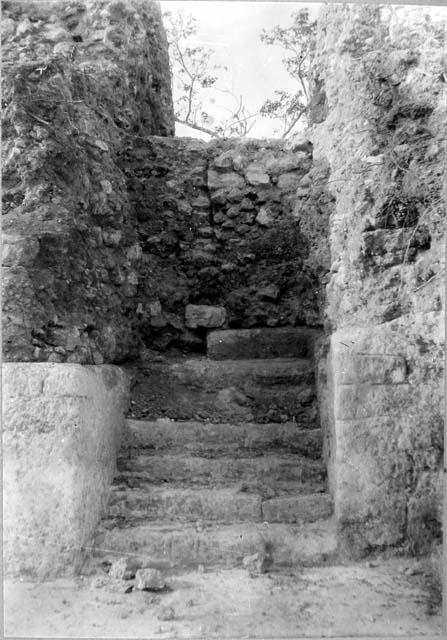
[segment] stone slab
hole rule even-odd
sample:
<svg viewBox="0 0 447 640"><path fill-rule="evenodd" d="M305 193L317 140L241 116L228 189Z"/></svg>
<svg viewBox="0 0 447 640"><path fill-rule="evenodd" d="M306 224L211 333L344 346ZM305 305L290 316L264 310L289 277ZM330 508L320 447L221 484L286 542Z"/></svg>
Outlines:
<svg viewBox="0 0 447 640"><path fill-rule="evenodd" d="M259 329L219 330L210 332L207 337L207 353L209 357L220 360L230 359L277 358L307 358L312 356L314 343L321 332L306 328L293 327L274 329L265 328Z"/></svg>
<svg viewBox="0 0 447 640"><path fill-rule="evenodd" d="M3 429L4 547L5 571L7 575L24 575L39 579L72 573L82 561L81 547L89 541L106 506L110 484L115 470L115 460L119 447L128 393L128 378L120 368L108 365L94 366L48 363L4 363L2 369L3 405L2 423Z"/></svg>

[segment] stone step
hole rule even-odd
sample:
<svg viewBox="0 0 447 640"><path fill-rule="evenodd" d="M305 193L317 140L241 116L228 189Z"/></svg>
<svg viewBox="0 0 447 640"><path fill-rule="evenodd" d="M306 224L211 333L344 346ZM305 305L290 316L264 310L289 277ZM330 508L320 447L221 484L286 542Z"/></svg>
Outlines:
<svg viewBox="0 0 447 640"><path fill-rule="evenodd" d="M137 525L129 527L108 529L103 526L97 532L94 543L95 555L112 560L121 555L129 554L139 557L143 560L149 558L169 562L173 566L188 566L196 564L233 567L240 566L244 556L265 550L271 554L275 565L292 565L314 566L335 560L337 551L335 523L332 518L328 520L295 524L244 523L227 525L181 526L164 522Z"/></svg>
<svg viewBox="0 0 447 640"><path fill-rule="evenodd" d="M167 487L172 489L199 488L206 486L207 489L214 488L228 488L237 486L239 491L246 493L260 495L263 500L287 495L291 496L324 493L327 489L327 481L317 477L304 480L273 480L267 477L262 477L245 480L227 482L208 480L205 486L202 478L195 482L190 479L174 480L164 483L157 485ZM143 491L149 490L155 485L151 480L152 475L136 471L120 471L116 476L110 491L114 493L128 491L136 489ZM124 494L120 494L122 500Z"/></svg>
<svg viewBox="0 0 447 640"><path fill-rule="evenodd" d="M118 474L121 475L125 472L139 473L140 477L151 483L176 482L183 482L193 484L199 483L210 486L223 485L240 481L253 481L264 478L271 483L280 480L305 482L306 480L323 481L325 474L325 467L321 460L312 460L288 453L270 453L266 451L264 455L260 455L256 457L245 457L221 456L217 457L189 456L183 452L173 453L139 453L131 457L119 457L118 462Z"/></svg>
<svg viewBox="0 0 447 640"><path fill-rule="evenodd" d="M314 386L314 371L310 361L297 359L241 360L211 361L204 357L174 362L150 363L141 368L131 394L132 400L131 417L152 420L163 416L178 420L210 420L214 422L281 422L296 421L301 427L312 428L316 426L317 410Z"/></svg>
<svg viewBox="0 0 447 640"><path fill-rule="evenodd" d="M188 454L210 452L217 454L240 456L247 451L274 449L279 447L284 448L291 452L313 458L320 458L322 450L322 429L301 429L297 423L267 423L263 424L249 423L238 424L230 423L207 423L195 421L177 421L166 419L160 419L153 421L127 420L125 427L123 449L153 449L158 451L180 447Z"/></svg>
<svg viewBox="0 0 447 640"><path fill-rule="evenodd" d="M285 358L312 358L314 345L317 338L322 335L322 331L305 327L286 327L284 328L264 328L233 330L218 330L209 332L207 336L207 355L211 358L218 360L229 359Z"/></svg>
<svg viewBox="0 0 447 640"><path fill-rule="evenodd" d="M310 522L332 515L332 502L329 494L319 493L278 497L264 500L260 494L241 491L241 486L221 488L183 488L152 486L142 489L128 489L114 488L111 493L111 498L107 517L113 521L137 522L162 519L166 521L187 522L199 520L225 523L270 521L275 522Z"/></svg>

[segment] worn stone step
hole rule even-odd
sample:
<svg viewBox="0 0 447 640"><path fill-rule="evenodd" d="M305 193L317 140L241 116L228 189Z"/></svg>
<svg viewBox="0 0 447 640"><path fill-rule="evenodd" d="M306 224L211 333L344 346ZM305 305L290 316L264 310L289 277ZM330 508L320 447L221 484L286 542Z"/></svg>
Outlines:
<svg viewBox="0 0 447 640"><path fill-rule="evenodd" d="M125 424L123 449L153 449L159 451L180 447L188 454L209 452L225 455L243 455L247 450L251 451L284 448L291 452L313 458L320 458L322 450L322 429L301 429L297 423L266 423L262 424L252 423L207 423L196 421L176 421L168 419L160 419L155 421L127 420Z"/></svg>
<svg viewBox="0 0 447 640"><path fill-rule="evenodd" d="M172 480L168 484L161 482L158 486L167 486L171 489L200 488L206 486L207 489L214 488L222 489L237 486L239 491L246 493L260 495L263 500L286 495L294 496L301 495L323 493L327 490L327 482L319 476L304 480L284 480L272 479L267 476L262 476L245 480L224 482L200 477L195 481L190 479ZM154 485L151 474L139 471L120 471L116 476L112 486L113 493L137 489L143 491L150 490ZM121 498L125 495L121 492Z"/></svg>
<svg viewBox="0 0 447 640"><path fill-rule="evenodd" d="M268 478L271 483L276 480L297 481L304 482L308 480L323 480L325 475L325 467L321 460L312 460L288 453L271 453L267 451L262 455L255 457L244 457L222 456L217 457L189 456L182 452L174 453L139 453L130 457L120 457L118 461L118 472L141 472L148 482L158 483L165 482L174 482L198 483L214 485L233 483L240 480L245 481L255 480L259 478Z"/></svg>
<svg viewBox="0 0 447 640"><path fill-rule="evenodd" d="M244 556L267 549L276 565L317 565L335 560L337 551L335 523L332 518L324 521L294 524L244 523L227 525L181 526L164 522L137 525L123 528L114 527L109 530L103 526L98 530L94 543L94 550L97 556L113 559L120 555L131 554L143 558L154 558L166 561L175 566L189 566L195 564L235 567L240 565Z"/></svg>
<svg viewBox="0 0 447 640"><path fill-rule="evenodd" d="M142 489L128 488L116 488L112 491L108 514L109 519L117 519L122 521L137 522L162 519L166 521L189 522L199 520L224 523L269 521L274 522L290 522L313 521L330 515L332 511L332 502L329 495L322 493L283 496L263 500L262 495L243 491L239 485L226 488L186 488L151 486Z"/></svg>
<svg viewBox="0 0 447 640"><path fill-rule="evenodd" d="M238 487L213 489L199 488L180 488L152 486L144 489L117 489L112 491L108 512L109 518L117 518L129 521L139 521L160 520L184 522L199 520L214 521L228 523L250 521L256 522L261 520L261 507L262 499L260 495L240 492Z"/></svg>
<svg viewBox="0 0 447 640"><path fill-rule="evenodd" d="M286 327L284 328L264 328L233 330L218 330L209 332L207 338L207 356L218 360L227 359L284 358L312 358L315 340L322 335L322 331L305 327Z"/></svg>
<svg viewBox="0 0 447 640"><path fill-rule="evenodd" d="M204 357L173 362L151 363L140 369L132 393L132 407L130 417L152 419L167 417L178 420L210 420L216 422L284 422L296 420L302 427L315 428L317 413L314 386L314 370L309 360L295 359L243 360L210 361Z"/></svg>

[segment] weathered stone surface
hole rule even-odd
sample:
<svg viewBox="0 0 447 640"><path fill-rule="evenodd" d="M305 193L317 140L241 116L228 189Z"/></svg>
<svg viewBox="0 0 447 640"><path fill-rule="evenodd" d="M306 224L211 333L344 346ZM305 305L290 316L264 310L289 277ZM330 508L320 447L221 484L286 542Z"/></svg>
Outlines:
<svg viewBox="0 0 447 640"><path fill-rule="evenodd" d="M204 327L205 328L214 328L222 326L226 320L226 314L225 309L221 307L202 305L188 305L185 310L185 314L186 326L190 328Z"/></svg>
<svg viewBox="0 0 447 640"><path fill-rule="evenodd" d="M433 346L442 344L442 329L437 318L425 314L419 318L415 317L413 327L408 327L400 320L373 329L353 328L338 331L331 338L331 383L333 390L335 422L331 456L333 460L335 510L339 521L341 543L357 554L373 545L395 544L403 539L409 527L423 527L423 524L407 524L409 504L420 504L420 511L426 516L416 515L416 508L410 520L414 523L424 517L436 519L440 497L431 502L431 496L440 495L439 471L442 458L442 418L440 410L442 399L442 377L428 363L424 363L425 355L417 346L423 335Z"/></svg>
<svg viewBox="0 0 447 640"><path fill-rule="evenodd" d="M302 151L287 156L269 159L265 164L266 170L272 177L291 172L297 169L302 169L306 170L310 169L310 161L309 154Z"/></svg>
<svg viewBox="0 0 447 640"><path fill-rule="evenodd" d="M243 187L245 183L243 177L238 174L233 172L227 173L218 173L210 169L208 172L208 187L211 189L220 189L224 188L226 189L239 188Z"/></svg>
<svg viewBox="0 0 447 640"><path fill-rule="evenodd" d="M148 568L146 569L140 569L136 572L135 579L135 589L140 590L154 591L158 591L162 590L166 587L166 583L160 570L152 568Z"/></svg>
<svg viewBox="0 0 447 640"><path fill-rule="evenodd" d="M298 174L292 173L286 173L279 176L278 181L278 186L281 190L288 191L294 191L298 186L300 182L302 176Z"/></svg>
<svg viewBox="0 0 447 640"><path fill-rule="evenodd" d="M267 207L262 207L257 214L255 219L258 224L262 226L270 226L274 221L274 217L271 212Z"/></svg>
<svg viewBox="0 0 447 640"><path fill-rule="evenodd" d="M443 64L443 44L433 35L444 28L439 18L426 19L425 13L406 6L391 12L372 7L336 6L325 8L320 19L313 68L315 80L311 134L315 157L327 165L335 209L328 222L331 263L327 289L326 317L332 331L328 387L333 389L334 410L329 461L341 542L347 551L358 555L377 546L407 541L415 551L440 535L439 506L441 502L443 371L445 289L442 274L445 270L445 190L439 158L429 151L442 138L445 86L439 74ZM300 183L300 189L317 176L311 172ZM368 125L360 125L359 114L365 114ZM323 256L324 246L315 244L314 248ZM356 35L360 29L363 35L361 48ZM423 147L417 131L425 134Z"/></svg>
<svg viewBox="0 0 447 640"><path fill-rule="evenodd" d="M82 561L82 547L88 544L107 502L109 487L115 471L115 460L120 441L128 390L127 376L118 368L111 366L87 366L45 363L10 363L3 365L3 438L4 538L5 570L7 574L25 574L40 579L72 572L77 569Z"/></svg>
<svg viewBox="0 0 447 640"><path fill-rule="evenodd" d="M245 175L247 182L251 185L256 186L267 185L270 183L270 179L269 175L265 171L264 165L259 164L250 164L245 171Z"/></svg>
<svg viewBox="0 0 447 640"><path fill-rule="evenodd" d="M301 522L305 521L310 522L331 517L333 508L332 501L329 495L323 493L319 494L314 494L298 496L282 496L262 502L262 520L269 522Z"/></svg>
<svg viewBox="0 0 447 640"><path fill-rule="evenodd" d="M237 522L259 522L261 518L261 496L253 494L238 493L237 490L224 488L214 489L187 489L167 488L156 486L146 490L115 491L109 510L110 516L118 516L135 520L161 520L173 522L194 522L200 519L209 521L226 523Z"/></svg>
<svg viewBox="0 0 447 640"><path fill-rule="evenodd" d="M196 565L200 563L208 565L240 566L242 557L256 553L265 544L266 529L263 523L245 523L226 525L212 525L200 533L196 528L184 524L180 527L173 523L138 524L130 528L117 528L98 531L95 543L98 547L116 550L121 553L138 549L142 553L157 557L168 557L176 565ZM324 562L336 555L336 538L335 523L329 520L312 523L304 522L295 525L271 523L268 528L268 539L270 543L273 562L277 564L310 566Z"/></svg>

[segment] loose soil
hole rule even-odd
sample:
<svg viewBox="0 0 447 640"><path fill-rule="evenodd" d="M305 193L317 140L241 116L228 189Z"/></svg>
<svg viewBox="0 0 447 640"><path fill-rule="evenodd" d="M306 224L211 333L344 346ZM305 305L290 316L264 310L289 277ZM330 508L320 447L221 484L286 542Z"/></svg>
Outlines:
<svg viewBox="0 0 447 640"><path fill-rule="evenodd" d="M115 592L107 585L94 587L98 580L94 575L68 579L60 579L42 584L7 580L5 584L5 636L92 638L290 638L394 637L406 638L423 636L425 640L442 636L440 615L431 615L422 570L414 560L387 560L380 560L340 566L274 571L251 579L243 569L191 571L166 577L170 589L160 593L134 591L128 594Z"/></svg>

